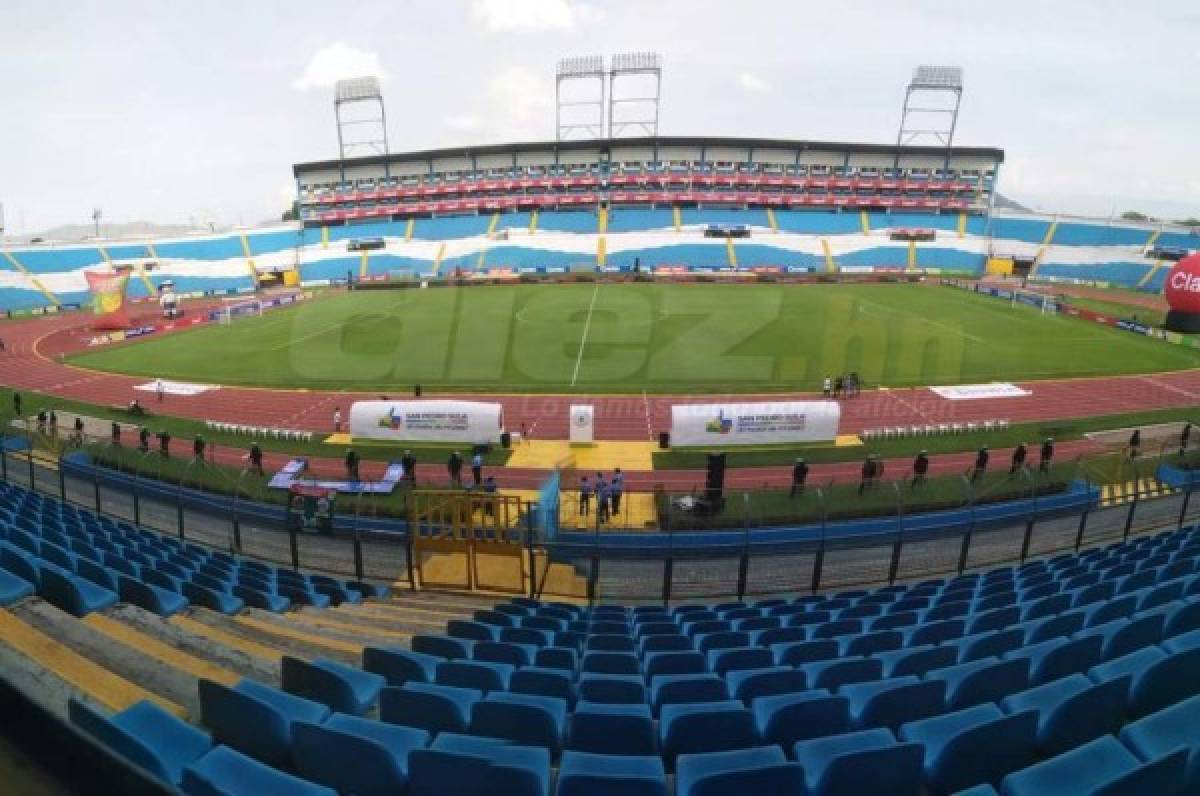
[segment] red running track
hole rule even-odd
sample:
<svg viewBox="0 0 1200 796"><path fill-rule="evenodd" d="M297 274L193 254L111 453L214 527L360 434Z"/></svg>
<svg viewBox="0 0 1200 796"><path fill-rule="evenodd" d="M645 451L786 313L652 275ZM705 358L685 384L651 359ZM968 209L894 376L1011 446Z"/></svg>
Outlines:
<svg viewBox="0 0 1200 796"><path fill-rule="evenodd" d="M1003 418L1015 422L1040 421L1124 412L1200 405L1200 369L1169 373L1104 378L1034 381L1020 384L1032 393L1024 397L962 401L948 401L927 388L870 390L842 403L841 432L852 433L883 426L980 421ZM145 403L153 400L153 394L133 390L148 379L86 370L60 363L59 356L85 349L92 334L87 315L78 313L13 321L0 327L6 350L0 357L0 383L15 389L37 391L100 404L125 405L136 396ZM569 404L584 402L595 405L597 438L613 440L653 439L658 430L668 428L671 404L706 402L803 399L817 396L801 393L775 393L766 395L487 395L485 399L502 402L509 429L527 428L534 438L565 439ZM225 387L199 396L169 396L155 411L182 417L324 432L331 431L333 408L376 397L377 393L334 392ZM728 482L735 487L787 482L785 468L748 468L729 472ZM696 472L630 474L630 486L658 484L688 488L696 482ZM857 463L813 467L812 477L856 477ZM507 486L533 484L540 473L507 468ZM971 455L938 457L936 468L965 469ZM340 464L337 458L312 462L315 470L334 474ZM1060 455L1073 455L1088 448L1086 442L1060 446ZM426 397L469 397L451 393L426 393ZM156 308L144 304L142 318L151 318ZM997 462L1008 453L996 450Z"/></svg>

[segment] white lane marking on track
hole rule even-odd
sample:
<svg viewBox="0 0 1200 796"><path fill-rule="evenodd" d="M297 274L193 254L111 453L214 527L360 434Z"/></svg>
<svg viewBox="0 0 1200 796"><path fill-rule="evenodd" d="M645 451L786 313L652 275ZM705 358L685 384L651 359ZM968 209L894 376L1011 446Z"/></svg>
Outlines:
<svg viewBox="0 0 1200 796"><path fill-rule="evenodd" d="M1145 377L1145 381L1159 388L1179 394L1194 400L1200 397L1196 393L1180 388L1156 378L1152 377Z"/></svg>
<svg viewBox="0 0 1200 796"><path fill-rule="evenodd" d="M583 353L590 328L590 324L599 286L599 282L597 282L594 288L589 305L588 312L585 322L585 326L583 331L571 382L571 386L575 386L581 364Z"/></svg>
<svg viewBox="0 0 1200 796"><path fill-rule="evenodd" d="M642 390L642 394L647 431L648 438L653 439L653 432L651 416L651 412L646 390Z"/></svg>

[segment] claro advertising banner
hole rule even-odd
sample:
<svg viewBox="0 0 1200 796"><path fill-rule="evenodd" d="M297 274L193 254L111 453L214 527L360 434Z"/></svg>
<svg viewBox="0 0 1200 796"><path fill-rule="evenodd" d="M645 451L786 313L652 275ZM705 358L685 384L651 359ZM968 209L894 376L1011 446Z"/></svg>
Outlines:
<svg viewBox="0 0 1200 796"><path fill-rule="evenodd" d="M354 402L351 407L349 418L350 433L353 439L453 442L472 443L499 442L503 427L502 404L453 400L423 400L401 401L375 400Z"/></svg>
<svg viewBox="0 0 1200 796"><path fill-rule="evenodd" d="M823 441L835 440L840 420L840 406L834 401L813 402L780 402L672 405L671 446L728 446Z"/></svg>

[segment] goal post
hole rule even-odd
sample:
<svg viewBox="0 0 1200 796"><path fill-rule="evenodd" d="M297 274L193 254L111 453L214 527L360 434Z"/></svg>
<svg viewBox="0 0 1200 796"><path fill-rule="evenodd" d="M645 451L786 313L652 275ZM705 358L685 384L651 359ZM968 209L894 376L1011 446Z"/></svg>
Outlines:
<svg viewBox="0 0 1200 796"><path fill-rule="evenodd" d="M246 299L226 299L221 308L218 320L223 325L231 324L236 319L246 317L261 316L263 309L262 302L258 299Z"/></svg>
<svg viewBox="0 0 1200 796"><path fill-rule="evenodd" d="M1021 304L1037 309L1041 314L1055 314L1057 310L1057 303L1053 295L1049 293L1018 288L1013 288L1010 305L1014 307Z"/></svg>

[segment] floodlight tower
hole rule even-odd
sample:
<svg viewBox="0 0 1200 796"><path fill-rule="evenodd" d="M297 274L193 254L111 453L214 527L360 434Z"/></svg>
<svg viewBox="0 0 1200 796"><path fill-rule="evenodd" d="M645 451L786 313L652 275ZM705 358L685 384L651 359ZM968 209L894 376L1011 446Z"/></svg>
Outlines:
<svg viewBox="0 0 1200 796"><path fill-rule="evenodd" d="M605 91L606 72L602 55L565 57L557 63L555 92L556 106L556 141L563 141L574 137L598 139L604 135ZM571 91L569 86L579 86L578 91ZM564 95L564 84L568 84L568 90Z"/></svg>
<svg viewBox="0 0 1200 796"><path fill-rule="evenodd" d="M660 53L651 52L619 53L612 57L608 80L609 91L607 132L610 139L621 135L627 130L632 130L637 135L656 137L658 132L659 108L661 92L662 60ZM624 85L632 81L634 85L629 93L619 93L618 80ZM652 92L647 90L650 79L654 82ZM625 109L623 114L618 113L618 107Z"/></svg>
<svg viewBox="0 0 1200 796"><path fill-rule="evenodd" d="M962 67L922 65L916 67L906 91L896 146L907 146L921 139L930 138L949 149L952 145L963 90Z"/></svg>
<svg viewBox="0 0 1200 796"><path fill-rule="evenodd" d="M344 160L353 155L364 151L368 154L387 155L388 149L385 109L378 78L373 76L340 80L336 82L334 103L340 158ZM350 135L356 128L365 128L366 132Z"/></svg>
<svg viewBox="0 0 1200 796"><path fill-rule="evenodd" d="M94 207L91 214L94 225L96 239L100 237L100 224L103 214L102 208L98 207Z"/></svg>

